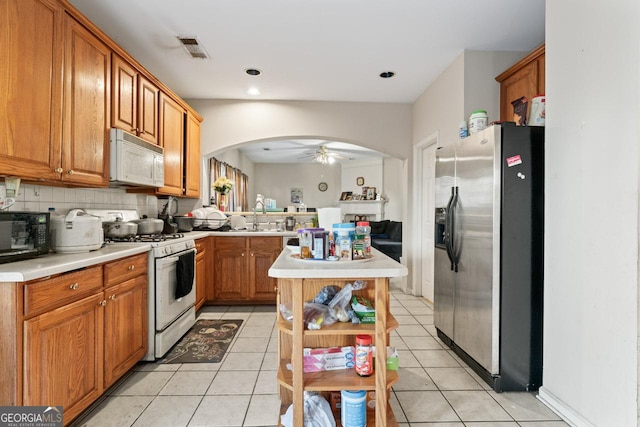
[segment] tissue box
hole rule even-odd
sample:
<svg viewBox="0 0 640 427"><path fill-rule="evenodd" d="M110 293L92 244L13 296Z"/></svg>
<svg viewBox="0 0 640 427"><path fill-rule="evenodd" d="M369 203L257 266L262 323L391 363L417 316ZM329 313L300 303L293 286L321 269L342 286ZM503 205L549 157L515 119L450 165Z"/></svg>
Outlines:
<svg viewBox="0 0 640 427"><path fill-rule="evenodd" d="M303 353L303 371L306 373L332 370L347 369L353 368L355 364L354 359L354 346L346 346L344 347L316 348L304 348Z"/></svg>

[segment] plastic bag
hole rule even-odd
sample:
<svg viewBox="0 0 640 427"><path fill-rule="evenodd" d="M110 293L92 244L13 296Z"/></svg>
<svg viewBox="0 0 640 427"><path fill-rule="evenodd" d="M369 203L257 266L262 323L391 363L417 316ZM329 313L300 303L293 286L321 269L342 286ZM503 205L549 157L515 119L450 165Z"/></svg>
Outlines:
<svg viewBox="0 0 640 427"><path fill-rule="evenodd" d="M366 282L362 281L355 281L354 284L348 283L336 294L328 305L331 309L333 315L338 321L343 322L353 321L354 318L358 321L353 323L360 323L356 316L351 307L352 290L358 290L366 287Z"/></svg>
<svg viewBox="0 0 640 427"><path fill-rule="evenodd" d="M314 303L304 303L303 314L305 327L310 330L315 330L319 329L323 326L329 325L335 323L336 318L332 313L328 306ZM284 319L290 322L293 321L293 313L291 303L284 304L280 304L279 307Z"/></svg>
<svg viewBox="0 0 640 427"><path fill-rule="evenodd" d="M334 419L329 402L323 397L317 393L304 391L304 427L336 427L335 419ZM293 403L288 408L285 414L281 416L281 422L284 427L293 427Z"/></svg>
<svg viewBox="0 0 640 427"><path fill-rule="evenodd" d="M332 285L328 285L330 286L325 286L320 290L316 296L311 302L321 304L328 305L340 290L339 286Z"/></svg>
<svg viewBox="0 0 640 427"><path fill-rule="evenodd" d="M326 326L335 323L336 319L331 310L328 306L322 304L310 303L304 303L304 321L308 330L315 330L319 329L323 326Z"/></svg>

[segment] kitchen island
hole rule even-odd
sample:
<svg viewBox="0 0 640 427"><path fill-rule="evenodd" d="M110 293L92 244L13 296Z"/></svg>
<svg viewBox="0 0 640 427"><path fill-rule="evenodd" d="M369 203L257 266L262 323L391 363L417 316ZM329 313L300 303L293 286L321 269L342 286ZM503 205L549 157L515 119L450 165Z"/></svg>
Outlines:
<svg viewBox="0 0 640 427"><path fill-rule="evenodd" d="M269 270L269 276L277 279L277 295L279 304L290 304L294 322L288 322L279 313L278 318L278 356L279 361L278 375L279 393L282 415L293 402L293 425L303 425L303 407L304 391L320 392L327 398L330 392L338 392L342 390L358 390L375 391L375 410L367 410L367 426L395 426L397 422L388 402L390 388L398 379L397 371L386 371L386 348L389 343L389 333L399 326L389 311L389 278L407 276L407 268L373 248L371 259L351 261L301 260L292 256L291 252L285 249L278 257ZM306 330L304 322L304 302L312 300L324 286L335 285L341 287L360 279L368 284L365 288L354 293L370 300L375 308L375 324L336 323L317 330ZM376 346L376 355L373 375L369 377L359 377L353 369L307 373L303 371L303 348L354 346L355 336L360 334L371 335ZM339 420L339 412L334 414Z"/></svg>

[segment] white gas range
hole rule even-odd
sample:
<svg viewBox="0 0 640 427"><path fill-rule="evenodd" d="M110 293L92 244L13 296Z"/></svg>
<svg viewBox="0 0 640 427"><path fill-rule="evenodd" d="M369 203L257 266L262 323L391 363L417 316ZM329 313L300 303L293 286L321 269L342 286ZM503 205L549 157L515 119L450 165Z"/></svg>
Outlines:
<svg viewBox="0 0 640 427"><path fill-rule="evenodd" d="M128 239L107 240L107 244L112 245L147 244L151 246L148 258L148 349L143 360L153 361L164 356L171 348L195 323L196 318L195 307L195 243L194 238L178 233L166 235L143 235ZM105 221L113 221L114 214L126 221L140 218L136 210L104 210L90 209L87 213L101 217Z"/></svg>

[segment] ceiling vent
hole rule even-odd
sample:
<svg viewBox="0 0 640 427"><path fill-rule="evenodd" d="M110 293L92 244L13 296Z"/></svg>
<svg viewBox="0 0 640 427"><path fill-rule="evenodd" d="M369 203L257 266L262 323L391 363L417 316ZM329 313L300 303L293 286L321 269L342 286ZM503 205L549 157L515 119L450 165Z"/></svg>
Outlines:
<svg viewBox="0 0 640 427"><path fill-rule="evenodd" d="M179 40L185 48L188 53L194 58L201 59L206 59L210 57L205 50L195 37L178 37Z"/></svg>

